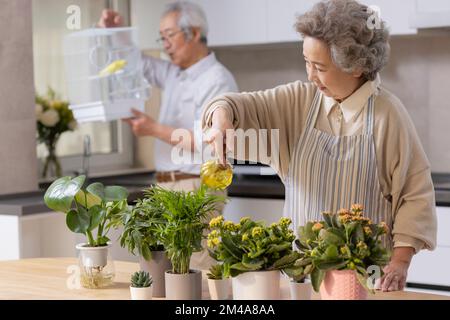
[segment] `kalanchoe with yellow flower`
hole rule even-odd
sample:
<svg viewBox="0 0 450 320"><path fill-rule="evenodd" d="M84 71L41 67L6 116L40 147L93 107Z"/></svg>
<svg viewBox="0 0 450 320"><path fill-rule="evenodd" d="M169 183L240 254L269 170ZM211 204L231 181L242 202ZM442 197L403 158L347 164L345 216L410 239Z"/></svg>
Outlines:
<svg viewBox="0 0 450 320"><path fill-rule="evenodd" d="M292 244L295 238L293 231L289 227L291 224L291 220L287 218L283 218L277 223L273 223L268 227L262 222L256 222L247 217L242 218L238 224L228 221L223 221L223 217L210 220L210 232L207 238L210 255L217 261L222 262L223 273L224 277L234 277L244 272L262 270L283 270L292 266L299 257L298 253L293 251Z"/></svg>
<svg viewBox="0 0 450 320"><path fill-rule="evenodd" d="M296 274L310 274L314 290L318 291L325 275L328 270L355 270L360 283L367 289L367 280L369 276L367 268L374 265L382 267L389 262L390 255L387 250L382 244L382 237L389 232L386 223L375 224L369 219L364 216L363 206L355 204L349 209L341 209L335 214L328 212L322 212L323 221L310 221L304 226L299 227L299 238L294 242L299 250L300 257L294 264Z"/></svg>
<svg viewBox="0 0 450 320"><path fill-rule="evenodd" d="M36 95L35 100L35 110L37 121L37 138L39 143L44 143L46 146L48 151L48 155L44 164L42 175L45 178L49 172L51 166L53 165L55 171L53 174L58 177L62 174L60 165L55 153L56 145L61 134L67 131L73 131L77 125L72 112L69 108L69 102L58 99L57 95L53 89L49 88L46 96Z"/></svg>

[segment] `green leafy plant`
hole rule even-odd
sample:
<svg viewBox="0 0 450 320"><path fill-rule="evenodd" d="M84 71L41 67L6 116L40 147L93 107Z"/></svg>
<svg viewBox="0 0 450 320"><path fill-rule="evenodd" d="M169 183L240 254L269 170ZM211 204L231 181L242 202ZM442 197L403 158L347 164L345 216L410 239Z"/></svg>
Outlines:
<svg viewBox="0 0 450 320"><path fill-rule="evenodd" d="M162 216L166 223L156 225L158 228L159 238L167 253L168 257L172 264L172 272L176 274L184 274L189 273L189 266L192 253L202 251L201 242L204 237L202 232L208 227L207 219L213 212L218 204L225 201L225 198L213 194L204 185L195 191L178 191L170 190L157 186L149 189L149 195L154 200L154 205L159 206L163 211Z"/></svg>
<svg viewBox="0 0 450 320"><path fill-rule="evenodd" d="M120 237L120 243L122 247L127 247L128 251L133 254L137 253L145 259L150 260L152 251L163 251L164 247L162 243L161 232L167 222L164 216L165 209L157 199L152 196L156 191L156 189L150 188L144 191L144 199L138 199L135 206L130 211L124 211L118 220L116 226L123 225L123 231Z"/></svg>
<svg viewBox="0 0 450 320"><path fill-rule="evenodd" d="M299 253L292 250L292 243L295 238L293 231L289 227L292 221L287 218L281 218L279 222L266 227L263 222L256 222L247 217L242 218L238 224L228 221L224 221L223 215L210 220L210 225L211 231L208 235L208 245L210 255L217 261L223 262L223 273L224 277L234 277L244 272L263 270L281 270L292 267L293 263L299 258Z"/></svg>
<svg viewBox="0 0 450 320"><path fill-rule="evenodd" d="M131 277L131 286L133 287L140 288L149 287L151 286L153 282L152 278L148 272L144 271L138 271L134 273L133 273Z"/></svg>
<svg viewBox="0 0 450 320"><path fill-rule="evenodd" d="M217 264L211 266L208 273L206 274L208 279L219 280L223 279L223 269L221 264Z"/></svg>
<svg viewBox="0 0 450 320"><path fill-rule="evenodd" d="M327 212L322 213L324 220L320 221L310 221L304 226L299 227L299 237L295 242L300 254L299 258L295 263L296 271L311 275L311 280L314 290L318 292L326 272L330 270L354 270L360 283L367 289L371 291L367 286L368 273L367 268L374 265L381 267L389 262L390 254L382 244L381 237L387 233L387 227L385 223L375 224L368 218L363 217L363 209L361 205L354 204L350 210L342 209L335 214Z"/></svg>
<svg viewBox="0 0 450 320"><path fill-rule="evenodd" d="M85 176L81 175L74 178L68 177L63 177L56 180L48 187L44 196L45 204L51 209L55 211L66 213L66 225L72 232L84 234L87 238L89 246L93 247L100 246L105 246L110 240L107 235L117 216L123 212L129 210L127 202L128 191L124 188L119 186L104 186L98 182L90 184L85 190L82 188L85 181ZM93 232L97 228L97 235L94 239Z"/></svg>

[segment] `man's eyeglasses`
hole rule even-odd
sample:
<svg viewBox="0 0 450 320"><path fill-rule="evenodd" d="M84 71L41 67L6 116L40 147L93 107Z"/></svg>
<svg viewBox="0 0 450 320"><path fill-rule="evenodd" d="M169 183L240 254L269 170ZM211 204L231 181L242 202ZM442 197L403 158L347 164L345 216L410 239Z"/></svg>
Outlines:
<svg viewBox="0 0 450 320"><path fill-rule="evenodd" d="M162 44L165 41L171 42L171 39L176 35L179 33L181 33L185 31L183 30L177 30L179 31L170 32L166 35L159 37L161 38L156 39L156 41L158 44Z"/></svg>

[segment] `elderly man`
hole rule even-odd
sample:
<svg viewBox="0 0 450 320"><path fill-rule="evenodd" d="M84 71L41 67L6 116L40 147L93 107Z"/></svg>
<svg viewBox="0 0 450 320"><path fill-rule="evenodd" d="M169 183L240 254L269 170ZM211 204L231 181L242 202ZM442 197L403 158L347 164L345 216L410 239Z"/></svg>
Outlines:
<svg viewBox="0 0 450 320"><path fill-rule="evenodd" d="M156 170L156 177L159 184L174 190L194 190L200 186L200 164L192 159L202 159L194 155L200 147L195 145L193 132L194 122L200 119L202 106L208 101L221 93L237 91L237 85L232 75L222 64L218 62L214 54L207 48L207 38L208 26L206 17L202 9L198 5L188 2L175 2L167 5L161 17L160 24L160 41L171 62L143 55L144 63L144 75L151 84L164 90L160 112L159 122L144 113L134 110L135 117L127 120L136 136L152 136L156 137L154 153ZM101 27L117 27L122 25L122 19L118 13L111 10L104 10L98 24ZM191 152L190 162L172 159L172 150L176 147L182 147L184 151ZM209 264L206 251L193 257L193 267L205 269ZM179 139L178 129L185 129L183 139Z"/></svg>

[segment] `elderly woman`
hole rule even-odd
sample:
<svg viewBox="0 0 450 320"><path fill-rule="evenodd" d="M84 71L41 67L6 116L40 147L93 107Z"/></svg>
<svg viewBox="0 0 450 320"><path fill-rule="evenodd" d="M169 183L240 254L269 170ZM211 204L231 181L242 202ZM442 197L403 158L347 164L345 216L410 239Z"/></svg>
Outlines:
<svg viewBox="0 0 450 320"><path fill-rule="evenodd" d="M303 51L309 83L294 82L268 90L248 93L232 93L220 96L209 102L203 111L203 129L214 128L206 140L214 145L217 153L223 154L224 147L234 149L229 140L223 137L231 129L279 129L279 143L277 153L273 148L268 162L278 173L286 187L285 215L292 218L295 228L309 220L318 220L322 210L335 212L342 208L348 208L354 203L362 204L367 215L375 222L385 221L391 229L386 244L393 248L391 261L384 269L385 274L381 280L381 290L386 291L402 290L405 284L408 269L413 255L422 249L434 249L436 241L436 222L434 193L429 164L414 127L403 105L392 93L381 87L378 72L387 64L389 52L388 32L383 21L379 28L372 28L370 21L372 13L366 6L352 0L336 0L317 3L311 11L297 18L296 29L303 38ZM245 155L252 160L264 160L254 155Z"/></svg>

